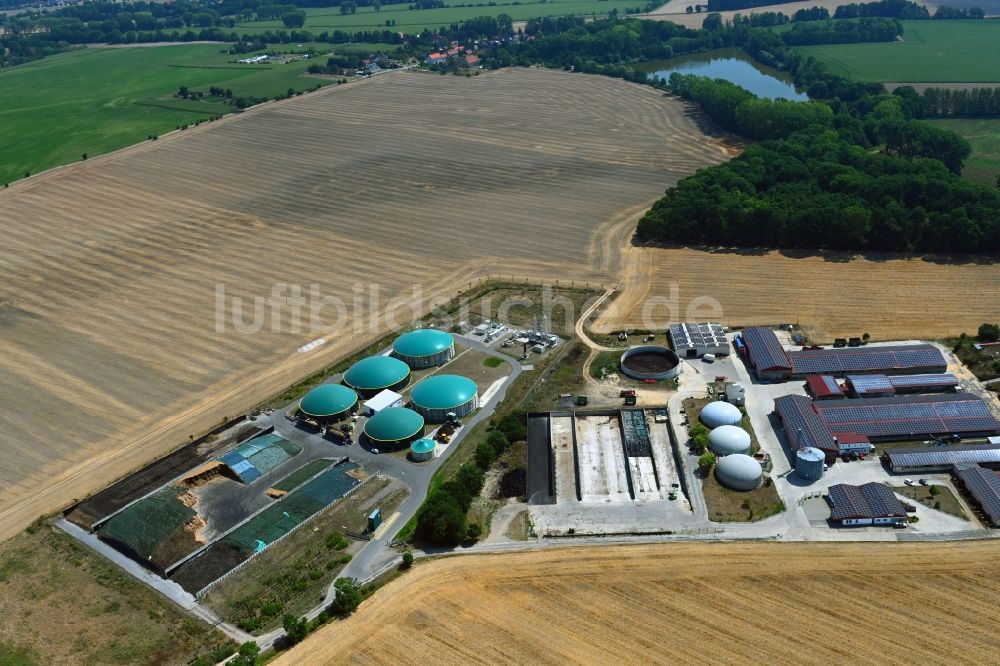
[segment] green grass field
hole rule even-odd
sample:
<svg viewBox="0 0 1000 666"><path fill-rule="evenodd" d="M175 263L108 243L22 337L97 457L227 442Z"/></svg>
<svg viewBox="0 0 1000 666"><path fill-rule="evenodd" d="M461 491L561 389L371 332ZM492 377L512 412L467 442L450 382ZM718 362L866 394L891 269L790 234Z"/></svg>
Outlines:
<svg viewBox="0 0 1000 666"><path fill-rule="evenodd" d="M220 52L224 45L181 45L150 48L80 49L0 72L0 185L52 167L80 160L83 152L92 157L145 140L148 135L165 133L183 124L233 111L233 106L215 102L192 102L172 97L181 85L206 92L211 85L232 89L237 96L275 97L291 88L302 91L326 80L304 76L308 64L307 60L281 65L240 65L230 62L235 58Z"/></svg>
<svg viewBox="0 0 1000 666"><path fill-rule="evenodd" d="M502 4L459 7L450 6L438 9L409 10L405 4L382 6L380 11L376 12L373 7L359 7L354 15L342 15L338 7L316 8L306 8L307 18L303 29L316 34L326 31L341 30L347 32L386 29L385 20L395 20L394 30L417 33L425 28L437 28L481 16L496 16L506 13L515 21L524 21L530 18L551 17L570 15L595 15L606 14L614 8L623 13L628 9L642 8L645 3L641 0L548 0L544 2L537 0L527 0L518 4ZM239 22L234 29L238 34L255 34L270 30L285 30L281 20Z"/></svg>
<svg viewBox="0 0 1000 666"><path fill-rule="evenodd" d="M814 46L798 48L802 53L813 56L826 62L833 72L866 81L897 82L1000 82L1000 20L971 20L945 21L927 20L923 21L904 21L903 42Z"/></svg>
<svg viewBox="0 0 1000 666"><path fill-rule="evenodd" d="M942 119L927 121L937 126L951 130L964 137L972 146L973 152L966 164L962 174L969 179L993 187L1000 172L1000 119Z"/></svg>

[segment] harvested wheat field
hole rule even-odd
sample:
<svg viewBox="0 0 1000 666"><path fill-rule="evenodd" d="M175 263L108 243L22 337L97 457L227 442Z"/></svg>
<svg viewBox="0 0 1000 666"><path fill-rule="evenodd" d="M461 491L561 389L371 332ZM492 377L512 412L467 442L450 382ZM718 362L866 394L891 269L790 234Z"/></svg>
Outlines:
<svg viewBox="0 0 1000 666"><path fill-rule="evenodd" d="M532 553L451 557L424 564L375 594L351 618L329 625L274 662L281 665L360 663L397 664L540 663L883 664L985 663L995 660L1000 641L993 628L1000 619L998 544L983 542L929 544L696 543L558 549Z"/></svg>
<svg viewBox="0 0 1000 666"><path fill-rule="evenodd" d="M877 260L849 256L796 258L780 252L707 251L690 249L632 248L629 252L621 296L594 322L595 331L606 332L629 326L661 330L668 321L720 320L730 326L797 322L817 341L870 333L874 340L939 338L964 332L974 334L981 323L1000 318L1000 264L995 262L967 263L896 257ZM672 287L677 298L670 301Z"/></svg>
<svg viewBox="0 0 1000 666"><path fill-rule="evenodd" d="M700 167L726 160L725 145L701 133L692 109L649 88L600 77L539 70L511 69L472 78L401 73L321 90L17 183L0 194L0 217L5 249L0 261L0 536L8 536L39 515L80 497L368 342L389 326L375 314L417 286L425 299L453 294L479 275L601 280L615 275L635 216L667 187ZM268 299L280 283L301 285L309 300L295 329L292 306L261 302L260 332L238 332L230 320L234 297L243 297L245 323L254 323L254 298ZM310 322L310 286L316 284L325 298L339 297L351 308L343 318L333 306L322 307L317 327ZM327 344L302 354L296 348L323 335ZM220 331L215 308L219 287L226 295ZM395 313L400 325L414 316L404 307Z"/></svg>
<svg viewBox="0 0 1000 666"><path fill-rule="evenodd" d="M694 0L669 0L664 4L658 7L649 13L633 15L639 18L672 22L686 27L696 29L701 28L707 13L703 12L697 12L687 13L687 8L700 4ZM842 0L801 0L782 4L756 6L740 10L718 12L724 20L731 21L736 14L747 16L751 14L762 14L768 12L780 12L791 18L798 10L816 7L826 8L832 16L838 6L845 4ZM925 0L915 0L917 4L924 6L933 14L937 6L937 2L929 2Z"/></svg>

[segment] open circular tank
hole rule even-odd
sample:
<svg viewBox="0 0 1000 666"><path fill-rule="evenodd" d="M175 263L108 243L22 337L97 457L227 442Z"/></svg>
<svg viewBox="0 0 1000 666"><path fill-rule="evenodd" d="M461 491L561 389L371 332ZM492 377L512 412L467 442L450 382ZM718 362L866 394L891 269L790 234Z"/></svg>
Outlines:
<svg viewBox="0 0 1000 666"><path fill-rule="evenodd" d="M632 347L621 356L620 366L623 373L633 378L643 380L651 379L656 380L661 380L674 378L679 374L681 366L678 356L671 350L665 347L654 345Z"/></svg>

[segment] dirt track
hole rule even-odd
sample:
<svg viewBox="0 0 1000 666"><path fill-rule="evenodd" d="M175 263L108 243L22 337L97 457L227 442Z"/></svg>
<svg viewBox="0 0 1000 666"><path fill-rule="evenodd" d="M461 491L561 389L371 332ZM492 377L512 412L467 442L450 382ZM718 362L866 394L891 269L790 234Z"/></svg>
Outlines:
<svg viewBox="0 0 1000 666"><path fill-rule="evenodd" d="M880 260L843 256L794 258L778 252L715 252L687 249L633 248L629 254L623 294L594 323L595 331L607 332L629 327L662 330L668 321L717 320L733 326L800 322L815 340L825 341L869 332L875 340L943 337L964 332L974 334L982 322L995 320L1000 314L1000 264L989 262L926 260L895 256ZM668 302L672 287L676 287L676 303ZM661 306L650 307L651 298L661 299Z"/></svg>
<svg viewBox="0 0 1000 666"><path fill-rule="evenodd" d="M467 78L411 74L388 75L261 107L236 116L19 182L0 192L0 221L6 250L0 258L0 493L0 539L15 533L39 515L66 505L360 346L389 327L377 314L417 285L425 299L453 294L477 276L502 274L539 279L611 280L619 274L633 217L671 185L697 168L725 160L724 147L701 133L688 107L647 88L601 77L520 68ZM254 320L253 298L267 299L279 283L320 286L323 295L341 297L351 309L358 289L368 302L374 284L381 302L343 320L335 332L336 309L326 307L319 330L292 330L287 304L275 330L270 305L262 302L264 330L244 335L231 326L232 297L242 297L248 322ZM226 287L225 333L216 332L216 288ZM328 344L301 355L295 349L323 334ZM413 312L400 307L397 323L412 320Z"/></svg>
<svg viewBox="0 0 1000 666"><path fill-rule="evenodd" d="M564 663L860 664L981 663L992 661L999 647L994 625L1000 619L998 545L989 541L946 544L697 543L560 549L520 554L454 557L423 564L377 593L348 620L332 623L276 661L275 665L363 663L371 664Z"/></svg>

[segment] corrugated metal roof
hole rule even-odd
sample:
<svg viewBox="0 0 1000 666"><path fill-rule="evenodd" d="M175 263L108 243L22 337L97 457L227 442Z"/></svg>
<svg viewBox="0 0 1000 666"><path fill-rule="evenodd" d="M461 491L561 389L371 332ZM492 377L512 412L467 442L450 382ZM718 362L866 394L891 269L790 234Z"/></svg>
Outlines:
<svg viewBox="0 0 1000 666"><path fill-rule="evenodd" d="M833 397L843 396L844 394L834 377L827 375L811 375L806 379L810 392L818 398Z"/></svg>

